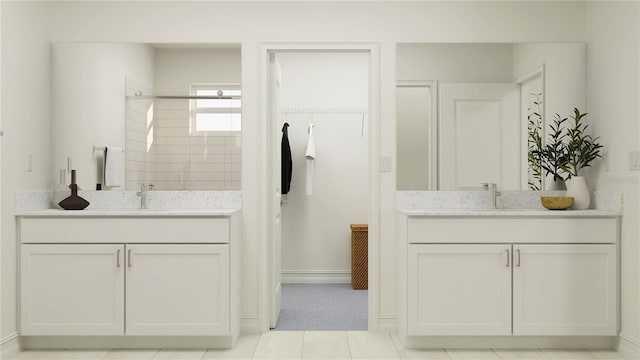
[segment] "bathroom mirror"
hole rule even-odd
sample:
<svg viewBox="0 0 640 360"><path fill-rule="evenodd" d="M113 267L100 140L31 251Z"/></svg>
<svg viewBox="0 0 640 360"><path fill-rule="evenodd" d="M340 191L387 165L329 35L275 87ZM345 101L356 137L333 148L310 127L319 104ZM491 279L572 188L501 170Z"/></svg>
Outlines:
<svg viewBox="0 0 640 360"><path fill-rule="evenodd" d="M54 43L52 47L52 128L53 168L55 173L62 168L73 168L78 170L78 182L83 189L92 189L104 180L104 147L122 151L124 156L115 186L102 187L106 190L140 190L140 184L151 183L158 190L240 190L242 101L240 44L145 44L123 43Z"/></svg>
<svg viewBox="0 0 640 360"><path fill-rule="evenodd" d="M537 174L535 165L528 162L529 126L539 126L543 138L547 120L557 113L568 116L574 107L584 108L586 101L586 49L584 43L467 43L445 44L409 43L396 46L397 190L472 190L481 188L481 183L497 183L499 188L512 190L541 189L545 186L544 174Z"/></svg>

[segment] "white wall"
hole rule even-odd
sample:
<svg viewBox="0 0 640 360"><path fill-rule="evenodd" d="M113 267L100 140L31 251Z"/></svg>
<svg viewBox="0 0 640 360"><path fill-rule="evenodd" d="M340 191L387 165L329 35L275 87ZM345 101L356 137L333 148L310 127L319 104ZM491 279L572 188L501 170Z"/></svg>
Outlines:
<svg viewBox="0 0 640 360"><path fill-rule="evenodd" d="M513 44L475 44L471 43L459 44L413 44L398 44L396 49L397 55L397 64L396 75L398 80L438 80L442 82L512 82L513 54Z"/></svg>
<svg viewBox="0 0 640 360"><path fill-rule="evenodd" d="M265 243L266 225L265 199L262 190L266 185L261 183L263 155L260 135L261 125L258 121L258 45L262 41L313 42L375 42L379 44L380 78L379 103L381 153L395 158L395 42L542 42L585 41L585 4L578 2L421 2L417 3L315 2L294 3L290 2L115 2L52 2L51 39L56 41L172 43L179 42L242 42L242 68L244 107L242 166L243 216L243 294L242 313L245 326L259 325L258 292L262 258L258 260L258 248ZM380 175L380 281L379 316L382 321L392 323L396 315L395 170ZM9 287L2 298L14 298L16 292ZM6 311L15 312L15 307L4 307ZM3 243L16 239L3 237ZM3 276L15 277L14 271Z"/></svg>
<svg viewBox="0 0 640 360"><path fill-rule="evenodd" d="M13 214L13 192L23 190L46 190L53 186L50 176L50 59L49 28L50 20L50 4L37 2L14 3L0 2L1 12L2 57L1 62L1 122L4 135L1 139L2 170L1 187L1 265L2 276L1 280L2 306L0 339L5 339L17 331L17 299L16 295L17 283L16 272L17 260L16 251L15 220ZM32 154L33 166L31 173L26 171L27 154Z"/></svg>
<svg viewBox="0 0 640 360"><path fill-rule="evenodd" d="M157 95L190 95L190 84L207 83L241 84L241 52L239 47L230 44L228 48L209 49L204 47L192 49L181 47L158 47L155 51L155 89Z"/></svg>
<svg viewBox="0 0 640 360"><path fill-rule="evenodd" d="M547 123L553 120L555 114L558 113L563 117L573 116L573 110L576 106L582 112L586 112L586 97L587 75L586 67L587 61L585 43L572 43L536 44L529 43L514 45L513 60L513 77L517 78L527 74L545 64L545 83L544 87L545 119Z"/></svg>
<svg viewBox="0 0 640 360"><path fill-rule="evenodd" d="M282 114L281 125L286 120L291 125L288 130L293 162L293 169L290 193L286 195L287 203L282 208L282 264L283 280L311 278L319 282L342 281L350 282L351 256L350 223L367 223L368 203L368 148L366 118L361 114ZM368 108L368 53L330 54L308 53L280 53L278 59L281 67L282 81L280 103L281 109L322 109L331 110ZM308 137L307 129L312 121L315 125L314 132L316 151L312 195L306 195L306 165L305 153Z"/></svg>
<svg viewBox="0 0 640 360"><path fill-rule="evenodd" d="M59 169L67 169L67 157L72 157L72 168L77 169L77 179L79 187L88 190L95 189L97 183L102 183L103 152L93 151L93 146L112 146L125 148L125 78L130 78L150 89L153 83L153 49L150 45L136 44L92 44L54 43L52 47L52 130L51 177L56 180ZM124 190L124 178L119 189Z"/></svg>
<svg viewBox="0 0 640 360"><path fill-rule="evenodd" d="M589 180L597 189L605 191L618 191L624 194L624 215L622 219L620 250L621 262L620 266L621 294L621 337L635 343L635 352L640 348L640 298L639 294L640 270L639 264L640 252L639 242L640 238L640 172L628 170L627 159L628 151L640 151L640 52L640 7L638 2L593 3L589 1L586 14L587 24L587 107L594 134L601 136L601 142L604 146L604 159L598 162Z"/></svg>

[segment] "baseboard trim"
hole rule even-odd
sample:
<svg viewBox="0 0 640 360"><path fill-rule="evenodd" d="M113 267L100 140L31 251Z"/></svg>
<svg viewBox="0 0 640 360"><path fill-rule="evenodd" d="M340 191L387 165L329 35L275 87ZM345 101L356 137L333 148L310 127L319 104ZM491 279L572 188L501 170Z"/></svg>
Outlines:
<svg viewBox="0 0 640 360"><path fill-rule="evenodd" d="M617 352L621 354L625 359L640 359L640 344L638 341L623 333L619 334L617 346L615 348Z"/></svg>
<svg viewBox="0 0 640 360"><path fill-rule="evenodd" d="M17 353L21 350L21 346L20 339L18 332L15 332L0 339L0 358L8 358Z"/></svg>
<svg viewBox="0 0 640 360"><path fill-rule="evenodd" d="M283 284L351 284L351 270L282 270L281 272Z"/></svg>
<svg viewBox="0 0 640 360"><path fill-rule="evenodd" d="M378 319L378 327L380 332L384 332L395 331L397 326L397 315L393 314L379 314Z"/></svg>
<svg viewBox="0 0 640 360"><path fill-rule="evenodd" d="M33 350L42 349L141 349L145 348L178 349L210 348L215 349L229 349L233 347L233 336L22 336L21 343L25 349Z"/></svg>
<svg viewBox="0 0 640 360"><path fill-rule="evenodd" d="M251 334L262 333L259 325L259 318L257 314L242 314L241 317L240 334Z"/></svg>
<svg viewBox="0 0 640 360"><path fill-rule="evenodd" d="M614 336L409 336L399 339L404 348L429 349L456 348L457 349L528 349L532 348L551 349L570 349L574 348L591 349L613 349L618 337Z"/></svg>

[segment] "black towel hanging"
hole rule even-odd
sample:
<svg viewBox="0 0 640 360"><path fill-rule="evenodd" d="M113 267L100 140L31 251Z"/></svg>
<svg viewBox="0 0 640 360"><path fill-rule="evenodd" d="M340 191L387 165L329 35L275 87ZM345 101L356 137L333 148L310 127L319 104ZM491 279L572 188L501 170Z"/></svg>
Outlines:
<svg viewBox="0 0 640 360"><path fill-rule="evenodd" d="M289 125L286 121L282 128L281 155L281 194L286 194L289 192L292 175L292 158L290 145L288 137L288 129Z"/></svg>

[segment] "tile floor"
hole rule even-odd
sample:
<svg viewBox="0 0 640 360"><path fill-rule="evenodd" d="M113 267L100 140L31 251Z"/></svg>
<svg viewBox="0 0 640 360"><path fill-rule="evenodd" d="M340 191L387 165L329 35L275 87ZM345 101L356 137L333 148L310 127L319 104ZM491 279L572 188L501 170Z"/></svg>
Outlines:
<svg viewBox="0 0 640 360"><path fill-rule="evenodd" d="M242 335L233 350L198 349L194 350L98 350L84 351L76 350L24 351L9 357L5 360L62 360L80 359L84 360L105 359L135 360L152 359L174 359L179 360L202 359L271 359L275 360L298 359L392 359L455 360L532 360L536 359L555 360L627 360L614 351L600 350L478 350L460 350L454 349L432 350L423 350L403 349L389 332L379 334L366 332L350 331L323 332L319 331L289 331L287 332L270 332L262 334Z"/></svg>

